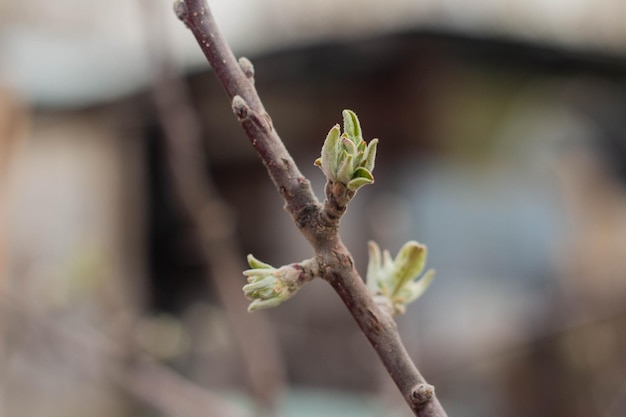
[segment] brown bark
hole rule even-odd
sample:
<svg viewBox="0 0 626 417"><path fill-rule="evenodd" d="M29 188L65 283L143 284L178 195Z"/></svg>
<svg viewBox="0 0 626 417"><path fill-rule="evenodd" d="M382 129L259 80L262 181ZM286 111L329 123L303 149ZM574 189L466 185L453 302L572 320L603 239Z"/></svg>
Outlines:
<svg viewBox="0 0 626 417"><path fill-rule="evenodd" d="M285 207L302 233L313 246L320 269L320 275L329 282L340 297L374 348L414 414L420 417L446 417L445 413L434 392L434 387L426 383L404 348L393 319L376 305L355 268L352 257L338 236L339 220L353 194L340 184L329 183L326 189L326 200L323 208L313 193L308 180L301 174L274 128L257 92L251 76L253 72L247 60L238 63L220 31L205 0L180 0L175 3L175 12L192 32L232 103L232 107L252 145L261 158L272 180L285 202Z"/></svg>

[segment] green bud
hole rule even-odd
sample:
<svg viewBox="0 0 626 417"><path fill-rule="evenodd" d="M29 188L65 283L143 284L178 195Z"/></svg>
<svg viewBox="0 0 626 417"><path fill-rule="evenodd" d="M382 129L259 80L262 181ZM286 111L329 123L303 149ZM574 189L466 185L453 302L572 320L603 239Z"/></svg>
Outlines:
<svg viewBox="0 0 626 417"><path fill-rule="evenodd" d="M368 145L362 138L362 133L359 121L355 113L349 110L343 110L344 133L341 133L339 126L335 125L329 132L322 148L321 157L315 160L315 164L321 168L328 180L343 183L350 191L357 191L360 187L375 182L372 173L374 166L378 139L373 139Z"/></svg>
<svg viewBox="0 0 626 417"><path fill-rule="evenodd" d="M299 264L291 264L276 268L259 260L248 254L248 259L251 269L246 270L242 273L247 277L248 284L243 287L244 295L253 302L248 306L248 311L253 311L261 309L273 307L285 301L293 296L303 284L314 277L317 273L312 260L306 260Z"/></svg>
<svg viewBox="0 0 626 417"><path fill-rule="evenodd" d="M387 300L387 304L392 306L394 314L401 314L405 312L407 305L423 294L434 278L434 270L429 270L421 279L417 279L423 270L426 262L427 247L414 241L408 241L393 260L387 250L382 252L375 242L369 242L369 260L367 274L367 287L376 299L382 299Z"/></svg>

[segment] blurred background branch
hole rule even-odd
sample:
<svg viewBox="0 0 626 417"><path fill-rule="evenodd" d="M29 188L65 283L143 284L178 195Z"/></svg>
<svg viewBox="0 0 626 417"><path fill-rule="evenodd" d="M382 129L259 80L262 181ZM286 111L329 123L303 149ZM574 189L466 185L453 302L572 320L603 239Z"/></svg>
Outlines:
<svg viewBox="0 0 626 417"><path fill-rule="evenodd" d="M77 329L63 325L53 319L46 317L13 294L5 294L0 302L4 317L8 318L14 328L4 334L10 336L26 328L28 332L37 333L44 336L53 355L64 355L57 350L67 348L86 356L95 355L108 358L113 366L100 370L95 362L86 361L87 367L81 370L86 379L96 379L104 378L106 382L114 383L152 408L158 410L168 417L199 417L206 416L245 417L252 415L227 401L220 396L192 383L145 353L137 346L128 346L107 338L95 329L87 328Z"/></svg>
<svg viewBox="0 0 626 417"><path fill-rule="evenodd" d="M490 417L512 416L611 417L625 415L626 337L622 312L626 297L626 150L626 42L623 0L502 2L450 0L330 1L293 2L286 0L211 0L211 6L236 54L249 56L255 63L257 85L289 149L316 191L323 191L322 177L312 163L326 134L344 108L353 108L363 120L366 137L381 137L375 187L364 187L342 222L342 238L352 250L358 270L366 270L366 240L373 239L394 254L407 239L428 243L430 264L439 274L427 294L397 322L408 351L424 367L451 415ZM79 332L90 328L128 348L139 345L182 378L238 405L254 403L244 363L197 234L174 189L163 128L154 104L155 57L147 50L143 3L123 0L28 0L0 3L0 82L3 98L1 122L12 126L0 152L3 169L0 191L2 291L20 295L24 305L58 325ZM280 348L287 390L277 399L277 413L287 417L340 416L406 416L408 411L350 316L327 285L315 280L291 302L265 314ZM214 188L226 205L239 249L274 265L310 257L310 248L281 211L271 185L225 101L220 87L186 28L171 16L171 0L154 0L164 16L161 33L172 57L170 72L184 84L200 123L201 145ZM82 369L113 369L119 361L66 346L40 328L2 314L0 413L3 417L110 416L165 415L104 378L86 378Z"/></svg>
<svg viewBox="0 0 626 417"><path fill-rule="evenodd" d="M201 125L188 93L188 87L175 75L169 39L162 29L164 21L163 9L149 0L142 0L146 30L146 46L152 57L155 70L155 76L152 87L159 120L164 128L167 160L178 200L193 225L201 243L204 261L208 267L206 277L209 283L213 282L232 329L247 370L248 382L254 397L261 408L260 412L273 414L275 403L283 388L285 371L271 327L263 314L248 315L246 311L247 303L242 293L242 271L246 269L245 258L236 237L236 212L218 196L218 191L208 175L208 163L202 143Z"/></svg>

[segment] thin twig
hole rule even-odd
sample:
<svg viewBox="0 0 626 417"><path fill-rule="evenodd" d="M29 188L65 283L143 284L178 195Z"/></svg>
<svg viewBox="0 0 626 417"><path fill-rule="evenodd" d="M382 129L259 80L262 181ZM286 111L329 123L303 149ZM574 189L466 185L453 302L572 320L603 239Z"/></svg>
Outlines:
<svg viewBox="0 0 626 417"><path fill-rule="evenodd" d="M235 236L235 223L231 209L219 195L213 182L206 172L207 162L202 149L201 129L197 112L192 106L187 87L174 75L166 37L159 22L158 8L144 0L147 17L144 21L147 27L148 37L151 42L158 41L156 45L151 45L152 60L157 72L152 88L159 120L163 127L167 152L167 161L178 201L193 224L202 244L202 254L208 268L207 279L213 282L227 315L247 372L248 382L257 404L271 415L284 385L285 371L270 325L263 315L250 316L245 313L246 300L241 296L241 281L236 279L244 266L241 261L241 250Z"/></svg>
<svg viewBox="0 0 626 417"><path fill-rule="evenodd" d="M101 369L98 365L81 367L81 371L86 375L101 375L125 390L141 401L169 417L251 417L250 413L219 395L185 378L143 352L134 344L127 345L90 327L78 328L65 325L61 322L33 308L26 302L14 296L5 294L0 299L0 309L17 327L33 327L37 333L49 336L52 341L61 341L62 345L80 352L90 352L103 359L111 365ZM51 343L47 349L55 350L56 343Z"/></svg>
<svg viewBox="0 0 626 417"><path fill-rule="evenodd" d="M340 198L348 193L338 184L328 184L326 204L322 207L313 193L308 180L301 174L275 130L255 88L251 74L249 61L243 59L238 63L216 24L205 0L178 0L175 4L175 12L192 32L232 103L232 107L251 143L263 161L273 182L285 201L286 208L303 234L314 248L322 277L327 280L338 294L374 348L414 414L420 417L442 417L447 416L435 395L433 387L427 383L412 361L401 341L394 320L376 305L355 268L352 257L339 238L338 231L339 221L349 198Z"/></svg>
<svg viewBox="0 0 626 417"><path fill-rule="evenodd" d="M169 368L150 358L145 357L139 360L125 372L120 371L116 378L118 383L139 399L169 416L175 417L251 417L250 413L233 404L228 402L220 396L186 379Z"/></svg>
<svg viewBox="0 0 626 417"><path fill-rule="evenodd" d="M179 0L175 4L175 12L192 31L223 86L252 145L260 156L277 188L287 203L287 209L298 225L308 224L307 213L318 210L319 202L312 192L309 181L304 178L273 127L271 120L264 108L253 84L252 74L249 70L245 72L235 58L220 32L206 3L202 1L192 1L185 3ZM247 60L242 65L247 69Z"/></svg>

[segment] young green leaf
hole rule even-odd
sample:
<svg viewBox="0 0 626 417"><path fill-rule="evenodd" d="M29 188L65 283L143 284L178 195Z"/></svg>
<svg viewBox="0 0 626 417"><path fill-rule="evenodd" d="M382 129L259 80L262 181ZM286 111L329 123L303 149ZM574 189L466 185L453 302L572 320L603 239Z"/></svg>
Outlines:
<svg viewBox="0 0 626 417"><path fill-rule="evenodd" d="M357 151L361 154L361 153L365 153L367 145L365 141L363 139L358 145Z"/></svg>
<svg viewBox="0 0 626 417"><path fill-rule="evenodd" d="M340 160L340 164L336 173L336 180L343 184L346 185L350 182L353 174L353 156L349 154L344 150L341 154Z"/></svg>
<svg viewBox="0 0 626 417"><path fill-rule="evenodd" d="M270 275L269 275L248 284L243 287L243 291L248 299L263 298L268 298L272 296L273 292L272 288L276 280L276 278Z"/></svg>
<svg viewBox="0 0 626 417"><path fill-rule="evenodd" d="M248 312L252 312L264 309L272 308L277 306L283 302L283 300L276 298L270 298L268 299L254 299L248 307Z"/></svg>
<svg viewBox="0 0 626 417"><path fill-rule="evenodd" d="M381 277L380 278L381 260L381 253L380 248L377 243L373 241L368 241L368 247L369 257L367 270L366 277L367 286L373 294L378 290Z"/></svg>
<svg viewBox="0 0 626 417"><path fill-rule="evenodd" d="M343 110L342 114L344 122L344 131L353 142L357 145L363 140L362 135L360 124L358 118L354 112L350 110Z"/></svg>
<svg viewBox="0 0 626 417"><path fill-rule="evenodd" d="M370 141L368 145L364 157L365 161L362 166L370 172L372 172L374 168L378 142L378 139L375 138Z"/></svg>
<svg viewBox="0 0 626 417"><path fill-rule="evenodd" d="M426 247L414 241L408 241L393 260L388 250L382 251L382 260L380 248L375 242L369 242L369 260L367 274L367 287L378 303L383 303L393 309L393 314L403 314L406 310L406 306L417 298L422 295L434 278L434 271L430 270L420 279L414 281L422 271L426 260Z"/></svg>
<svg viewBox="0 0 626 417"><path fill-rule="evenodd" d="M362 167L359 167L354 171L353 178L363 178L367 179L371 182L370 183L374 181L374 178L370 171Z"/></svg>
<svg viewBox="0 0 626 417"><path fill-rule="evenodd" d="M405 243L399 252L394 261L395 270L394 271L392 283L392 297L409 282L418 276L422 271L425 265L427 252L426 246L422 245L415 241L410 241Z"/></svg>
<svg viewBox="0 0 626 417"><path fill-rule="evenodd" d="M404 304L408 304L421 296L426 290L429 286L433 280L435 275L435 270L431 269L424 274L424 276L417 281L410 284L409 288L411 293L406 296L403 301Z"/></svg>
<svg viewBox="0 0 626 417"><path fill-rule="evenodd" d="M356 155L357 153L357 147L352 140L349 139L346 134L345 134L341 136L341 144L343 148L350 155Z"/></svg>
<svg viewBox="0 0 626 417"><path fill-rule="evenodd" d="M355 178L349 181L347 185L347 188L351 191L356 191L361 187L365 185L371 184L373 181L370 179L362 177L358 177L360 178Z"/></svg>
<svg viewBox="0 0 626 417"><path fill-rule="evenodd" d="M340 147L339 143L340 139L340 129L339 124L330 129L322 148L321 158L319 163L323 171L327 178L333 178L337 168L339 157Z"/></svg>
<svg viewBox="0 0 626 417"><path fill-rule="evenodd" d="M250 267L254 269L269 269L273 268L272 266L257 259L251 254L247 255L247 260Z"/></svg>

